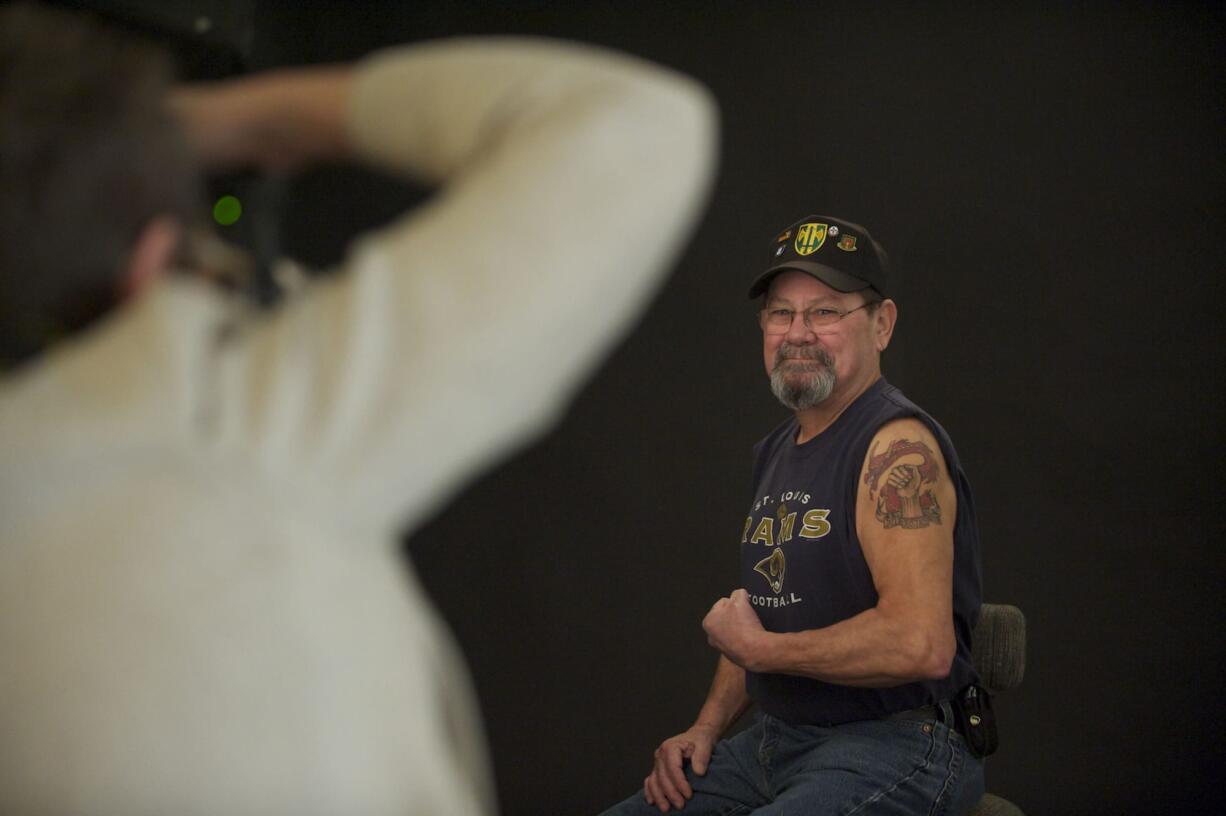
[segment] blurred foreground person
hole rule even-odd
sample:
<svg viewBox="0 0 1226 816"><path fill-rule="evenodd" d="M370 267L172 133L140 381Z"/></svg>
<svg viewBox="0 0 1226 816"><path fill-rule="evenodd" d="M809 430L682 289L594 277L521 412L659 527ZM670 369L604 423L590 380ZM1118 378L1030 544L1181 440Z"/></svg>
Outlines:
<svg viewBox="0 0 1226 816"><path fill-rule="evenodd" d="M471 690L451 642L399 560L397 534L447 501L480 468L548 427L593 366L644 306L699 212L713 162L713 114L706 92L685 78L636 60L575 45L511 39L440 42L381 53L350 67L289 70L177 92L168 107L166 66L156 52L86 19L20 5L0 12L0 342L6 359L0 387L0 812L7 814L471 814L496 810ZM353 245L340 271L266 316L243 310L201 276L180 273L184 227L196 207L193 156L209 166L291 171L315 161L349 157L440 187L429 204Z"/></svg>
<svg viewBox="0 0 1226 816"><path fill-rule="evenodd" d="M759 298L764 363L773 393L793 414L754 447L753 495L740 539L741 587L715 603L702 622L709 641L721 654L709 693L692 726L659 744L641 791L605 813L609 816L637 816L679 810L692 816L751 814L778 816L964 814L984 793L982 757L993 750L994 724L971 659L971 635L981 607L980 540L970 487L949 436L935 420L882 377L880 360L892 337L898 313L884 251L861 225L813 214L783 229L771 243L770 262L749 287L750 298ZM720 738L752 704L759 709L753 726L725 740Z"/></svg>

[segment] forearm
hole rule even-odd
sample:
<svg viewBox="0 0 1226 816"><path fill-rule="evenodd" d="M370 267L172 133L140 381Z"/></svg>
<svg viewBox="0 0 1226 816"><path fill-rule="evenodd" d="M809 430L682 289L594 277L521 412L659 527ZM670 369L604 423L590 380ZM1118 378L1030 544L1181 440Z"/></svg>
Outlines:
<svg viewBox="0 0 1226 816"><path fill-rule="evenodd" d="M926 626L902 616L893 616L876 607L828 627L792 633L764 633L755 671L805 676L835 684L866 687L888 687L924 679L944 677L948 675L955 647L951 621L948 627L937 625Z"/></svg>
<svg viewBox="0 0 1226 816"><path fill-rule="evenodd" d="M268 172L290 172L314 162L347 158L352 150L349 128L349 102L354 72L347 65L278 70L223 82L180 86L168 102L182 123L188 141L205 166L216 171L248 167Z"/></svg>
<svg viewBox="0 0 1226 816"><path fill-rule="evenodd" d="M751 705L746 691L745 670L721 655L716 670L715 676L705 702L696 718L695 725L711 729L717 735L722 735L745 711Z"/></svg>
<svg viewBox="0 0 1226 816"><path fill-rule="evenodd" d="M344 107L347 119L343 139L332 130L311 148L337 148L373 166L438 185L437 193L420 209L355 242L339 274L248 335L223 374L228 394L239 395L218 421L226 443L273 466L306 495L344 508L355 524L398 524L448 497L471 472L547 426L607 345L619 337L657 284L701 205L713 160L714 122L709 96L699 86L671 72L600 50L534 40L447 41L387 51L331 78L336 82L313 114L325 118ZM313 383L313 401L302 401L303 383Z"/></svg>

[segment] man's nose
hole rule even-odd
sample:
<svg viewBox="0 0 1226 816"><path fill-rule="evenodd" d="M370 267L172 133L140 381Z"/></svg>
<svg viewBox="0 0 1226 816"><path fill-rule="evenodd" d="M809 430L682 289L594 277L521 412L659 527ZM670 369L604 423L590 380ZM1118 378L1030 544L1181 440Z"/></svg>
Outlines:
<svg viewBox="0 0 1226 816"><path fill-rule="evenodd" d="M785 336L788 342L797 345L806 345L812 343L816 338L816 334L807 324L804 313L799 311L793 315L793 319Z"/></svg>

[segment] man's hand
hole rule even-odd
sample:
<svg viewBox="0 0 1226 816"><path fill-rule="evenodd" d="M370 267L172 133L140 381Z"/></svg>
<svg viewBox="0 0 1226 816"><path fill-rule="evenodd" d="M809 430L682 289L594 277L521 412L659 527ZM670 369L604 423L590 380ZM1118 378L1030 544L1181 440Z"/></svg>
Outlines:
<svg viewBox="0 0 1226 816"><path fill-rule="evenodd" d="M672 808L682 809L686 801L692 797L693 791L685 776L683 769L683 760L689 759L694 773L700 776L705 775L713 748L719 735L714 728L696 724L687 731L663 741L654 753L654 768L644 781L644 795L647 802L655 806L664 814Z"/></svg>
<svg viewBox="0 0 1226 816"><path fill-rule="evenodd" d="M765 641L768 635L749 601L748 593L743 589L737 589L731 595L716 602L703 621L703 627L708 636L708 642L735 664L751 671L760 671Z"/></svg>

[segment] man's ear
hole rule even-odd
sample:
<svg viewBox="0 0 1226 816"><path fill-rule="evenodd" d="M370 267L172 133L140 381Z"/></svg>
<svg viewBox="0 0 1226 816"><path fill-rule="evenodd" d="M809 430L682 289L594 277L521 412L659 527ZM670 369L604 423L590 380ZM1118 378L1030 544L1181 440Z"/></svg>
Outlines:
<svg viewBox="0 0 1226 816"><path fill-rule="evenodd" d="M170 266L183 231L178 220L170 216L160 214L145 225L132 248L120 278L120 294L123 299L138 296L161 277Z"/></svg>
<svg viewBox="0 0 1226 816"><path fill-rule="evenodd" d="M883 352L890 342L897 318L897 307L894 301L887 298L876 308L874 316L875 320L874 325L876 348L878 352Z"/></svg>

